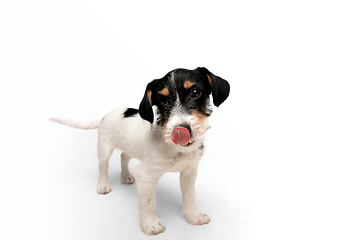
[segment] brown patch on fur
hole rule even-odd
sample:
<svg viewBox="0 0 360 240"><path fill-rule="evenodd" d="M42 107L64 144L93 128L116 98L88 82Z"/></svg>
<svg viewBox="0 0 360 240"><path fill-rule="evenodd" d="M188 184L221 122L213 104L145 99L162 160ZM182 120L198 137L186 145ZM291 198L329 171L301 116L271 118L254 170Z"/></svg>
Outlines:
<svg viewBox="0 0 360 240"><path fill-rule="evenodd" d="M193 112L190 114L197 119L198 123L199 127L200 126L197 130L198 131L202 134L206 134L204 133L211 127L208 127L204 125L204 120L209 117L196 111Z"/></svg>
<svg viewBox="0 0 360 240"><path fill-rule="evenodd" d="M168 88L165 87L165 88L158 92L164 96L169 96L169 92Z"/></svg>
<svg viewBox="0 0 360 240"><path fill-rule="evenodd" d="M211 78L208 74L206 75L211 86Z"/></svg>
<svg viewBox="0 0 360 240"><path fill-rule="evenodd" d="M149 90L147 92L147 97L149 101L150 105L152 105L152 92L153 91Z"/></svg>
<svg viewBox="0 0 360 240"><path fill-rule="evenodd" d="M185 80L184 87L186 89L188 89L194 85L195 83L188 80L186 82Z"/></svg>

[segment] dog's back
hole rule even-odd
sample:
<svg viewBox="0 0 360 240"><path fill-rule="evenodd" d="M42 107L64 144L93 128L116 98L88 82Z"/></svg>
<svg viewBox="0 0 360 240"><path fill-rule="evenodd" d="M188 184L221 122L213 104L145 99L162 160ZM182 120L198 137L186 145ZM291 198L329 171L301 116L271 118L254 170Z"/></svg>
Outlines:
<svg viewBox="0 0 360 240"><path fill-rule="evenodd" d="M99 138L98 142L99 146L105 144L110 144L135 158L141 160L143 156L143 145L142 143L145 139L147 135L146 132L150 131L151 127L149 123L143 120L135 109L124 109L120 108L112 111L105 116L98 127L99 131Z"/></svg>
<svg viewBox="0 0 360 240"><path fill-rule="evenodd" d="M150 128L150 124L142 119L138 114L138 110L130 108L118 108L107 114L102 120L88 121L77 121L55 118L51 118L49 120L72 127L85 130L94 129L98 129L98 140L99 148L103 148L106 144L113 148L117 148L140 160L142 159L143 152L142 143L147 134L145 134Z"/></svg>

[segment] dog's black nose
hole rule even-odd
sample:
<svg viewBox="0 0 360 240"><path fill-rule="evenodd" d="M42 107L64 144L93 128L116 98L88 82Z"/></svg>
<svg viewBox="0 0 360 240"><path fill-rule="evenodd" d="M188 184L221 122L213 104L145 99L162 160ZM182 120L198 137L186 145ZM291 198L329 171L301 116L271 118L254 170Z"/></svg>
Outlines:
<svg viewBox="0 0 360 240"><path fill-rule="evenodd" d="M190 126L191 125L185 124L181 124L176 127L181 127L185 128L189 131L190 135L190 138L192 133Z"/></svg>

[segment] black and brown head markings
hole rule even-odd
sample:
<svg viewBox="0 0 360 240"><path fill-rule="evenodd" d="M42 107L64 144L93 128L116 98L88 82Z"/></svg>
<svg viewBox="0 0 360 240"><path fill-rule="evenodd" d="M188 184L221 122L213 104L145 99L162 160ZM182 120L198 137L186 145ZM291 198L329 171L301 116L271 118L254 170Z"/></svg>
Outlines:
<svg viewBox="0 0 360 240"><path fill-rule="evenodd" d="M188 89L192 87L195 83L191 81L187 80L183 83L185 84L183 85L185 89Z"/></svg>
<svg viewBox="0 0 360 240"><path fill-rule="evenodd" d="M139 113L142 118L152 123L154 119L152 108L153 105L157 106L157 114L158 112L157 124L161 126L165 124L170 115L174 111L180 111L183 113L191 114L195 112L206 117L211 115L211 111L209 103L209 95L212 94L213 98L213 103L217 107L225 101L229 95L230 87L229 83L225 80L213 74L205 68L198 68L194 70L177 69L170 72L162 78L154 80L147 85L144 97L139 106Z"/></svg>

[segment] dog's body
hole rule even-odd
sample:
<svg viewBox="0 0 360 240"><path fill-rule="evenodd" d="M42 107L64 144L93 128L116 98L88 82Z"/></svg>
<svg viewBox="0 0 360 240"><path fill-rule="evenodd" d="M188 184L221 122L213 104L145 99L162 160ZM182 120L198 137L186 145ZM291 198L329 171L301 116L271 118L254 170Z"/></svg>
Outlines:
<svg viewBox="0 0 360 240"><path fill-rule="evenodd" d="M58 119L51 119L56 122L83 129L91 129L98 128L99 133L98 144L99 170L99 180L97 190L98 194L108 194L112 189L108 177L108 161L115 147L123 151L121 155L121 182L127 184L131 184L136 180L139 198L141 229L148 235L157 234L163 232L165 228L159 219L155 216L154 211L156 204L156 186L159 179L165 172L180 172L180 184L183 195L184 211L186 219L189 223L199 225L209 223L210 219L207 215L202 213L194 204L195 192L194 186L197 173L197 167L204 150L203 142L205 138L205 132L210 127L207 118L211 113L209 102L209 96L212 92L214 105L219 106L229 95L230 87L227 81L212 74L205 68L200 68L193 70L177 69L167 74L164 78L152 81L148 85L138 111L134 109L116 109L105 116L102 120L91 122L77 122ZM128 163L131 158L141 159L141 164L136 168L135 178L129 173ZM152 106L157 106L156 124L153 124L154 116Z"/></svg>

